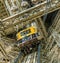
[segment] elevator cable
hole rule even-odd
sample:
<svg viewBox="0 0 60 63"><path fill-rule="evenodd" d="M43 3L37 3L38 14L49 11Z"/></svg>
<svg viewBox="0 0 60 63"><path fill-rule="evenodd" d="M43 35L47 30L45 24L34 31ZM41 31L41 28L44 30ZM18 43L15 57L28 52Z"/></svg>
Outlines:
<svg viewBox="0 0 60 63"><path fill-rule="evenodd" d="M22 52L20 51L17 58L14 60L14 63L18 63L18 62L22 55Z"/></svg>
<svg viewBox="0 0 60 63"><path fill-rule="evenodd" d="M40 59L41 60L40 58L41 46L39 43L38 48L38 54L37 63L41 63Z"/></svg>

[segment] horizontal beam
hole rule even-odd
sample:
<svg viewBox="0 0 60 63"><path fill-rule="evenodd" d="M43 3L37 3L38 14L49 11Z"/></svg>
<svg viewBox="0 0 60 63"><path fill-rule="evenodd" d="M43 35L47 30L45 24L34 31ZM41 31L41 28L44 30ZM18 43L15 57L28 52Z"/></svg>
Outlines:
<svg viewBox="0 0 60 63"><path fill-rule="evenodd" d="M9 17L2 20L3 22L10 19L14 18L18 16L20 16L24 14L33 10L40 7L42 5L47 3L47 1L43 2L42 4L38 4L38 5L31 8L25 10L19 13Z"/></svg>
<svg viewBox="0 0 60 63"><path fill-rule="evenodd" d="M52 5L54 7L47 8L48 11L46 12L45 13L46 9L43 9L38 12L37 13L30 16L24 19L17 21L16 22L16 23L12 24L14 23L12 23L8 25L3 25L7 27L4 28L8 29L7 28L20 24L19 23L28 21L37 17L37 16L41 16L40 17L46 14L47 13L53 12L54 11L60 9L60 2L58 3L54 6ZM24 11L22 12L20 13L15 15L2 20L3 24L4 22L8 22L13 21L13 17L15 19L17 17L23 14L24 12ZM40 7L39 6L35 6L35 7L28 9L27 10L29 10L29 11L34 8L35 10L36 7ZM40 3L39 5L41 5ZM26 11L25 9L25 13Z"/></svg>
<svg viewBox="0 0 60 63"><path fill-rule="evenodd" d="M48 13L50 13L56 10L60 9L60 1L56 3L57 0L54 0L50 2L52 3L54 1L55 3L51 4L51 6L46 7L47 6L47 1L45 1L44 2L33 7L23 11L17 14L14 15L7 18L3 19L2 22L4 26L4 31L5 31L5 33L9 34L10 32L12 32L12 31L7 32L6 30L8 30L9 28L14 28L14 26L25 22L28 22L32 20L33 21L35 18L40 17ZM29 13L30 16L27 17L28 17L21 20L19 19L19 17L21 17L24 16L24 15ZM34 10L38 10L39 9L39 12L36 12L36 14L33 14L33 12ZM15 19L18 18L17 21L14 23ZM7 25L7 24L4 24L7 23L7 22L10 23L11 22L12 23ZM30 15L30 12L32 13L32 15ZM48 11L45 10L47 9ZM11 30L12 30L12 29ZM13 30L14 31L14 30Z"/></svg>

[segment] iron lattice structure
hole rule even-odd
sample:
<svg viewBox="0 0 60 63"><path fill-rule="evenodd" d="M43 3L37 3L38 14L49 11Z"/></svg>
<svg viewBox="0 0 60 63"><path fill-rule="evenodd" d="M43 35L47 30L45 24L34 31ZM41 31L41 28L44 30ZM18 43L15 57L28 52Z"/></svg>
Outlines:
<svg viewBox="0 0 60 63"><path fill-rule="evenodd" d="M3 63L5 62L6 63L10 62L11 63L15 63L13 62L18 63L23 63L23 62L27 63L30 62L29 63L35 62L33 63L37 62L40 63L38 62L47 63L53 63L53 60L55 60L54 57L56 56L53 56L52 60L50 56L51 55L53 54L48 52L50 52L54 49L57 48L55 52L60 48L58 48L56 43L56 47L55 45L53 48L52 43L54 43L54 39L50 34L50 36L48 34L48 32L46 32L46 29L44 23L41 18L41 16L42 16L57 10L60 9L60 1L58 0L49 0L51 1L44 0L42 3L38 4L35 6L27 9L14 15L8 17L4 19L0 20L1 26L0 24L0 29L1 33L0 31L1 36L2 37L0 37L3 44L1 44L1 50L3 54L2 58L3 60L1 61L5 60L4 61ZM38 46L36 46L37 48L35 49L38 49L36 53L32 53L31 56L28 55L26 60L26 54L25 56L22 52L21 54L21 49L25 51L23 52L26 53L26 49L27 51L29 47L25 47L22 45L28 45L28 43L30 44L30 42L26 42L27 43L21 44L20 44L19 48L17 45L16 47L15 38L14 41L11 39L9 39L5 36L14 32L17 32L17 28L19 31L19 29L27 24L31 23L31 22L35 21L38 27L39 31L41 35L38 37L37 36L39 43L38 41ZM59 22L60 18L59 20L60 15L59 17L60 10L57 14L57 15L52 25L49 30L49 33L52 34L53 31L54 33L54 30L58 32L60 32L59 26L60 24L59 25L60 21ZM36 41L37 42L36 38L35 40L34 38L35 41L32 40L31 43L33 46L35 43L37 45ZM5 47L2 45L7 45ZM35 59L34 60L34 62L32 59L31 58ZM23 58L25 60L22 62ZM32 44L33 43L32 42L36 42L33 44ZM35 60L36 58L37 60L36 62ZM55 55L57 54L55 53L54 53ZM27 60L28 60L29 58L29 60L28 62ZM49 38L48 39L48 35L49 37ZM39 56L42 55L41 57ZM46 10L47 8L47 12ZM40 47L41 45L41 49ZM46 50L45 48L46 46ZM29 52L28 50L27 52ZM3 37L4 36L6 37ZM31 62L30 61L31 60Z"/></svg>

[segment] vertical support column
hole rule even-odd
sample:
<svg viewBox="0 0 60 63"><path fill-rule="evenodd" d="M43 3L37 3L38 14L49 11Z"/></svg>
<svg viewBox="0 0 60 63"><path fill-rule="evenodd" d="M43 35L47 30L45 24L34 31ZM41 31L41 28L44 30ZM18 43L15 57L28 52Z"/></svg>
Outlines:
<svg viewBox="0 0 60 63"><path fill-rule="evenodd" d="M18 3L20 10L21 13L22 9L21 4L22 0L18 0L19 2Z"/></svg>
<svg viewBox="0 0 60 63"><path fill-rule="evenodd" d="M8 1L9 0L5 0L5 4L8 10L9 14L10 16L11 14L10 7Z"/></svg>
<svg viewBox="0 0 60 63"><path fill-rule="evenodd" d="M37 63L40 63L40 54L41 50L40 52L41 48L41 45L39 43L38 48L38 56Z"/></svg>
<svg viewBox="0 0 60 63"><path fill-rule="evenodd" d="M38 18L39 20L40 25L42 29L42 31L45 37L49 36L48 35L46 29L44 25L44 23L41 18Z"/></svg>

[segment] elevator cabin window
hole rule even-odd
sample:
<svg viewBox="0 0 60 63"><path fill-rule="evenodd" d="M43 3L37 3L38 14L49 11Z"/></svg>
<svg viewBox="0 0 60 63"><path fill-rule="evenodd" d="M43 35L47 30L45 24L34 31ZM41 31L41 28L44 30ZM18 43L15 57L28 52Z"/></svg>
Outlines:
<svg viewBox="0 0 60 63"><path fill-rule="evenodd" d="M23 36L24 36L32 32L31 31L30 29L27 30L20 33L22 37Z"/></svg>

